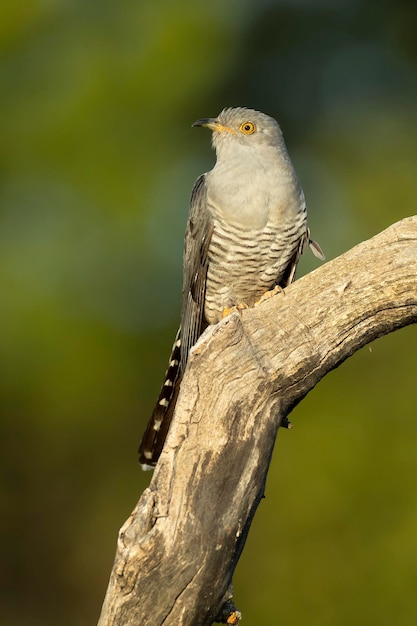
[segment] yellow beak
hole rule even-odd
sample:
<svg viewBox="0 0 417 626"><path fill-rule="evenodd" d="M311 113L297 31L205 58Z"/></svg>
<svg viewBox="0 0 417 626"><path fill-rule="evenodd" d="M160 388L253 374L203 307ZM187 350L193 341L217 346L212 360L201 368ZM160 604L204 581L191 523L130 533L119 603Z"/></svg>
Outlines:
<svg viewBox="0 0 417 626"><path fill-rule="evenodd" d="M235 135L235 131L233 128L222 125L216 118L205 118L195 121L192 125L193 128L199 126L208 128L213 131L220 132L229 132Z"/></svg>

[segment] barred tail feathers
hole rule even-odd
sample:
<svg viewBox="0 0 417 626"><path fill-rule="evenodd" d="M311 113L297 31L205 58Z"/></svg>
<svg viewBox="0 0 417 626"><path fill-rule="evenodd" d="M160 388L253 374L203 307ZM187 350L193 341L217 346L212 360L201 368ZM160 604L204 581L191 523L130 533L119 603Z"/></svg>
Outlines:
<svg viewBox="0 0 417 626"><path fill-rule="evenodd" d="M174 342L167 371L164 380L157 402L142 438L139 448L139 461L143 470L149 470L154 468L162 451L172 418L174 411L179 391L182 376L181 369L181 356L180 358L181 346L180 330L179 328Z"/></svg>

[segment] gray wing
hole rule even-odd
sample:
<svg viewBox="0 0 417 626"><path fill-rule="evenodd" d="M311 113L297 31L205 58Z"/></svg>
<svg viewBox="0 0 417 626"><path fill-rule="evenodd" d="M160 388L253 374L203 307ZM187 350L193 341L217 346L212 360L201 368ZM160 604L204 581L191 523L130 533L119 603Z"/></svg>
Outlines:
<svg viewBox="0 0 417 626"><path fill-rule="evenodd" d="M310 229L308 229L307 232L307 238L308 244L315 257L323 261L325 260L325 256L323 251L318 243L310 238Z"/></svg>
<svg viewBox="0 0 417 626"><path fill-rule="evenodd" d="M315 257L323 261L325 260L325 256L319 244L310 238L310 230L308 227L304 234L300 239L296 250L293 256L290 260L283 276L279 283L280 287L286 287L294 281L297 267L301 255L308 244Z"/></svg>
<svg viewBox="0 0 417 626"><path fill-rule="evenodd" d="M183 271L183 279L181 325L181 368L184 372L190 350L207 325L204 319L204 309L206 282L208 267L208 252L213 229L213 224L210 212L207 207L207 197L205 179L205 173L197 179L192 191L189 215L185 236Z"/></svg>

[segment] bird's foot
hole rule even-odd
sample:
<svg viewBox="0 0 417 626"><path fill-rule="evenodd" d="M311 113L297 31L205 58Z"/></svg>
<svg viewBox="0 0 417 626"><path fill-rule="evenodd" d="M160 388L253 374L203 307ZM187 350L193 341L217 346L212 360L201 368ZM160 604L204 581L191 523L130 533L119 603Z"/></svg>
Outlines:
<svg viewBox="0 0 417 626"><path fill-rule="evenodd" d="M285 294L285 292L283 288L278 285L277 284L274 288L264 293L261 297L254 305L255 307L259 305L266 300L268 300L272 297L279 293Z"/></svg>
<svg viewBox="0 0 417 626"><path fill-rule="evenodd" d="M232 313L236 311L240 311L249 308L248 305L244 303L240 303L240 304L233 306L229 308L224 308L222 314L222 319L223 319Z"/></svg>

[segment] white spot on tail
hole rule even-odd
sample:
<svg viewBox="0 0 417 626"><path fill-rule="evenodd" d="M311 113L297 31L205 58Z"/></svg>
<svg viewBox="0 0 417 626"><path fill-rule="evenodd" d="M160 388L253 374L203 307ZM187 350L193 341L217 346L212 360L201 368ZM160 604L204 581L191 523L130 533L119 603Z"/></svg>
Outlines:
<svg viewBox="0 0 417 626"><path fill-rule="evenodd" d="M142 470L145 471L152 471L156 468L154 466L146 464L147 463L142 463L141 466Z"/></svg>

